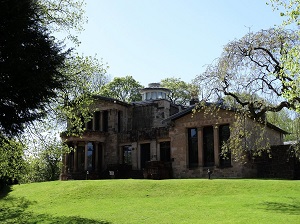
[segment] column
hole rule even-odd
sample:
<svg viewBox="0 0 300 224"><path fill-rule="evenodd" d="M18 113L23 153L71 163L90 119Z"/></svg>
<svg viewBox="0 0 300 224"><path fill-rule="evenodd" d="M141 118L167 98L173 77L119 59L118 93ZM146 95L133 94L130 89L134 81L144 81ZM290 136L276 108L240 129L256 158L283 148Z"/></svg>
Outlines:
<svg viewBox="0 0 300 224"><path fill-rule="evenodd" d="M118 155L117 158L118 156L118 162L119 164L123 164L124 163L123 158L123 146L119 146L117 151Z"/></svg>
<svg viewBox="0 0 300 224"><path fill-rule="evenodd" d="M219 153L220 155L219 148L219 127L220 126L216 125L214 127L214 134L213 132L214 138L214 154L215 166L219 167L220 163L219 162Z"/></svg>
<svg viewBox="0 0 300 224"><path fill-rule="evenodd" d="M69 154L67 152L65 155L65 173L68 173L68 158Z"/></svg>
<svg viewBox="0 0 300 224"><path fill-rule="evenodd" d="M67 165L66 161L67 163L66 158L66 154L63 154L62 156L62 160L63 164L62 173L66 174L66 169Z"/></svg>
<svg viewBox="0 0 300 224"><path fill-rule="evenodd" d="M74 144L74 162L73 166L74 166L73 172L77 172L78 166L78 155L77 146L77 142L72 143Z"/></svg>
<svg viewBox="0 0 300 224"><path fill-rule="evenodd" d="M157 159L156 157L157 161L160 161L161 157L160 159L160 150L161 152L160 146L160 142L157 141L156 146L156 155Z"/></svg>
<svg viewBox="0 0 300 224"><path fill-rule="evenodd" d="M157 159L157 144L156 140L152 140L150 143L150 160L152 161L156 161Z"/></svg>
<svg viewBox="0 0 300 224"><path fill-rule="evenodd" d="M137 165L137 169L140 170L141 168L141 164L140 153L141 155L140 148L140 144L138 144L137 147L136 159Z"/></svg>
<svg viewBox="0 0 300 224"><path fill-rule="evenodd" d="M203 167L204 166L203 155L203 127L199 127L197 128L198 134L198 165L199 167Z"/></svg>
<svg viewBox="0 0 300 224"><path fill-rule="evenodd" d="M97 123L96 118L96 114L94 111L93 115L92 126L92 130L95 131L96 129L96 121Z"/></svg>
<svg viewBox="0 0 300 224"><path fill-rule="evenodd" d="M138 162L137 162L138 160L137 155L138 151L138 147L137 142L133 142L131 146L132 146L132 169L134 170L138 170Z"/></svg>
<svg viewBox="0 0 300 224"><path fill-rule="evenodd" d="M85 142L85 159L84 166L85 172L88 168L88 142Z"/></svg>

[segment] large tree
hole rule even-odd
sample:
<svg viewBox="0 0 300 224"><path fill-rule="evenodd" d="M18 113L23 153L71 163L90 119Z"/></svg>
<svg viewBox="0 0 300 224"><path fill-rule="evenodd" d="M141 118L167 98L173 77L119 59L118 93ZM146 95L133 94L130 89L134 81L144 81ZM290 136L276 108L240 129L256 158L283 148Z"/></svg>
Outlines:
<svg viewBox="0 0 300 224"><path fill-rule="evenodd" d="M240 39L232 41L225 46L222 55L212 64L207 67L206 71L198 76L197 80L200 86L207 90L206 98L214 98L226 96L232 97L237 104L250 113L252 117L257 118L263 117L267 111L277 112L284 108L294 109L295 110L299 107L300 97L295 93L299 91L299 75L290 71L294 65L285 62L291 57L291 52L295 47L299 46L299 37L296 32L290 30L276 29L272 28L267 30L262 30L256 33L251 32Z"/></svg>
<svg viewBox="0 0 300 224"><path fill-rule="evenodd" d="M173 78L168 78L161 80L161 86L169 89L170 91L168 97L171 101L171 102L176 104L187 105L193 97L198 97L198 95L199 91L196 85L191 84L187 83L179 78L171 77Z"/></svg>
<svg viewBox="0 0 300 224"><path fill-rule="evenodd" d="M139 91L143 86L131 76L127 76L123 77L116 77L110 82L105 85L101 88L99 93L100 95L113 98L126 102L141 101L142 97Z"/></svg>
<svg viewBox="0 0 300 224"><path fill-rule="evenodd" d="M26 169L26 163L24 159L24 152L23 147L19 142L14 139L9 139L0 137L0 189L6 185L6 184L10 184L21 179L25 174L27 170Z"/></svg>
<svg viewBox="0 0 300 224"><path fill-rule="evenodd" d="M85 4L86 6L85 0L37 0L37 4L38 4L41 10L41 14L43 15L42 20L43 25L45 26L53 33L59 34L59 36L65 40L70 40L69 44L73 43L76 45L80 44L77 34L84 30L84 25L87 21L85 14Z"/></svg>
<svg viewBox="0 0 300 224"><path fill-rule="evenodd" d="M64 65L66 55L55 41L54 37L50 36L46 28L42 24L42 15L38 6L34 0L0 0L0 78L0 132L8 134L16 134L24 129L24 124L35 120L45 115L45 108L57 95L57 91L64 88L67 78L61 71Z"/></svg>

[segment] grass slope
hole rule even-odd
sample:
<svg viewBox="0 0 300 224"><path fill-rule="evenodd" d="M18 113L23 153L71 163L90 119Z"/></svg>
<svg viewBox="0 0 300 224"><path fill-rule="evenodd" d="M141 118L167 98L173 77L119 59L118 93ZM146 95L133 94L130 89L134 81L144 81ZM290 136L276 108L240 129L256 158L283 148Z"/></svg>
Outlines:
<svg viewBox="0 0 300 224"><path fill-rule="evenodd" d="M211 180L197 179L175 180L134 180L68 181L60 181L19 185L14 186L6 195L2 195L0 202L0 223L190 223L300 223L300 181L270 180Z"/></svg>

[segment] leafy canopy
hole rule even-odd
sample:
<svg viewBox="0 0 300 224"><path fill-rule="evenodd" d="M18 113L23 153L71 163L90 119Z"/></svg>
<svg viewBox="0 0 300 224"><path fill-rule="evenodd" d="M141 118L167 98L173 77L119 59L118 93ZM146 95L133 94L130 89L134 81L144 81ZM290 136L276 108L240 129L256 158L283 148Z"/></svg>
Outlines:
<svg viewBox="0 0 300 224"><path fill-rule="evenodd" d="M121 101L128 102L141 101L142 97L139 91L144 87L131 76L126 76L124 77L116 77L110 82L102 87L99 92L100 95L108 97L117 99Z"/></svg>
<svg viewBox="0 0 300 224"><path fill-rule="evenodd" d="M173 78L168 78L161 80L161 86L169 89L170 91L169 95L168 96L172 103L177 104L183 105L187 105L191 99L191 98L196 97L198 97L198 93L199 91L196 85L190 84L183 81L179 78L171 77Z"/></svg>
<svg viewBox="0 0 300 224"><path fill-rule="evenodd" d="M267 30L262 30L256 33L251 32L240 39L232 41L225 46L222 55L212 64L207 67L206 71L197 77L197 81L202 88L206 87L207 91L206 98L213 98L226 96L230 96L242 108L248 111L254 117L258 118L264 116L267 111L277 112L284 108L298 110L300 99L296 93L299 89L299 75L292 71L292 65L286 62L291 59L291 52L293 52L295 47L299 46L299 37L296 32L290 30L276 29L272 28Z"/></svg>
<svg viewBox="0 0 300 224"><path fill-rule="evenodd" d="M16 0L1 0L0 5L0 84L0 131L4 133L12 135L22 131L26 123L33 121L44 116L46 107L57 95L57 91L63 89L68 78L60 71L63 67L67 52L63 52L62 48L56 43L54 37L50 36L47 28L42 25L42 16L39 6L32 0L26 0L22 1Z"/></svg>

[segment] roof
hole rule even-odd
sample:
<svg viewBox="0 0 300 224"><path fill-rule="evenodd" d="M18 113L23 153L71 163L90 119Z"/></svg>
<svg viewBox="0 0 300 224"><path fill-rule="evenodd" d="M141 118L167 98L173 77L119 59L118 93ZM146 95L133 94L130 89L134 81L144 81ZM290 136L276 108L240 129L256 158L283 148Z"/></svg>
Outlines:
<svg viewBox="0 0 300 224"><path fill-rule="evenodd" d="M176 120L189 114L196 108L197 104L196 104L194 105L193 105L184 110L181 111L167 118L162 121L163 123ZM282 129L268 122L267 123L266 125L270 128L283 134L289 134L289 133ZM225 105L218 105L220 109L222 109L232 111L238 111L235 108L229 107ZM217 105L218 104L205 102L206 106L215 105Z"/></svg>
<svg viewBox="0 0 300 224"><path fill-rule="evenodd" d="M130 106L131 104L121 101L117 99L112 98L99 95L95 95L93 96L96 100L97 99L113 103L116 103L120 105L126 106Z"/></svg>

